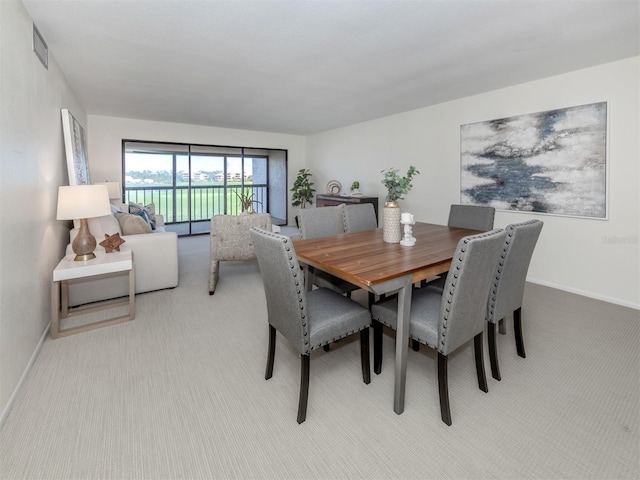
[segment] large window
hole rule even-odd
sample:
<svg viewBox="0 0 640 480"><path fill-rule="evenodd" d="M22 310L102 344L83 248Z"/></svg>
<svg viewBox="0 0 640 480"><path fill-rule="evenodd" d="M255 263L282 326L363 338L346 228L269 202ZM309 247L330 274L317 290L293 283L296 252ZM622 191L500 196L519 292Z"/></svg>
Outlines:
<svg viewBox="0 0 640 480"><path fill-rule="evenodd" d="M209 221L214 214L238 214L242 212L240 194L251 195L253 211L270 213L275 224L287 224L287 150L136 141L123 139L123 182L125 194L125 203L155 204L156 212L163 215L167 229L175 231L182 235L188 235L209 232Z"/></svg>

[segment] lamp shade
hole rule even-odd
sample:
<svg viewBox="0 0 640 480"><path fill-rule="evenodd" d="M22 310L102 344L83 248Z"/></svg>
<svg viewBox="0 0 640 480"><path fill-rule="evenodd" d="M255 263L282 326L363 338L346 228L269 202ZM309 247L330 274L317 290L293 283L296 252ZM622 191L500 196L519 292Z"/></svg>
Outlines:
<svg viewBox="0 0 640 480"><path fill-rule="evenodd" d="M112 181L107 181L103 182L95 182L94 185L106 185L108 191L109 199L120 199L121 197L120 183Z"/></svg>
<svg viewBox="0 0 640 480"><path fill-rule="evenodd" d="M57 220L63 220L85 219L107 215L111 214L108 191L106 185L79 185L75 186L59 186L57 210Z"/></svg>

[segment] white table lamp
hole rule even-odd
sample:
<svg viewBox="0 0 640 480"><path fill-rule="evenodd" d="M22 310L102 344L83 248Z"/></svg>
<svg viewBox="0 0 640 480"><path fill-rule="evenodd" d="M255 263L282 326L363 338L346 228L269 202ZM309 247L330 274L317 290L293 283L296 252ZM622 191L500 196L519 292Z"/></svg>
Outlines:
<svg viewBox="0 0 640 480"><path fill-rule="evenodd" d="M58 195L57 220L80 220L80 229L72 244L72 249L76 255L75 260L80 261L95 258L96 239L89 231L87 219L111 214L107 185L78 185L76 186L60 186Z"/></svg>
<svg viewBox="0 0 640 480"><path fill-rule="evenodd" d="M104 182L95 182L94 185L105 185L107 188L110 201L116 199L121 199L122 193L120 187L120 183L113 181L106 181Z"/></svg>

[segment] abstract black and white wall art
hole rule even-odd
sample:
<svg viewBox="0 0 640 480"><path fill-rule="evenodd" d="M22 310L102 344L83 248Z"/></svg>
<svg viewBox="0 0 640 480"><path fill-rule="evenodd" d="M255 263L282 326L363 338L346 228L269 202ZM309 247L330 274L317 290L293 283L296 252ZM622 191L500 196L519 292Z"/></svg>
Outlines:
<svg viewBox="0 0 640 480"><path fill-rule="evenodd" d="M604 219L607 215L607 102L589 104L463 125L460 131L461 179L461 204L490 205L499 210L530 212Z"/></svg>

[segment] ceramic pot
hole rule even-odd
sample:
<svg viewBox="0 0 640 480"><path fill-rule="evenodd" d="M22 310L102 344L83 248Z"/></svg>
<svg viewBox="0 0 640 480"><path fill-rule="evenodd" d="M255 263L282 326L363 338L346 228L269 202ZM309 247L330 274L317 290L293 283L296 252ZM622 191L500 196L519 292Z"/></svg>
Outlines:
<svg viewBox="0 0 640 480"><path fill-rule="evenodd" d="M397 202L386 202L383 211L383 240L388 243L399 243L402 237L401 224L401 213L399 205Z"/></svg>

